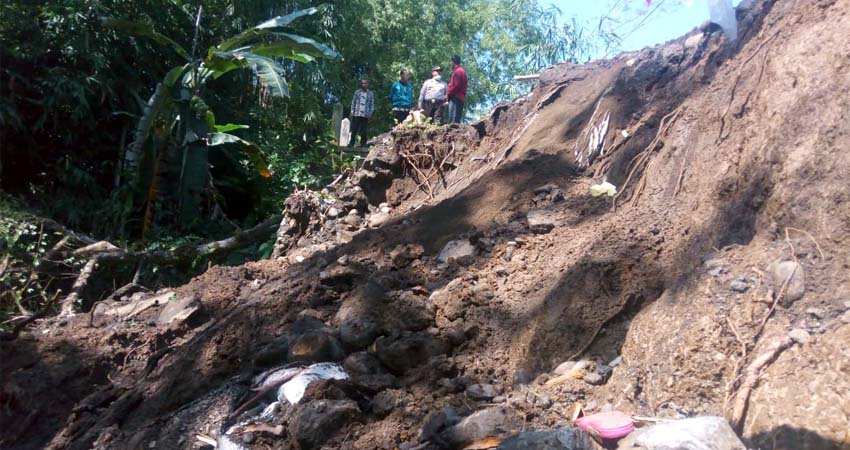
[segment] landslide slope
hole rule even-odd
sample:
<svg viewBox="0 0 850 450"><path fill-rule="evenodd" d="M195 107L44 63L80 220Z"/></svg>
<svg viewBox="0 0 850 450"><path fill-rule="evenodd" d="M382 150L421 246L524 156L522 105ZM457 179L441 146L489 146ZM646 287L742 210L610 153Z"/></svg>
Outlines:
<svg viewBox="0 0 850 450"><path fill-rule="evenodd" d="M177 298L197 297L204 311L193 319L157 325L158 305L123 321L103 314L42 322L34 333L2 346L1 448L196 448L195 434L216 436L232 423L227 417L250 397L251 378L268 367L303 359L344 361L352 383L309 389L306 400L273 419L284 426L280 436L260 431L243 440L244 448L395 448L422 440L433 449L446 444L428 433L429 415L448 405L465 415L497 402L522 415L525 430L562 427L574 402L593 412L607 404L632 414L668 417L710 414L727 416L753 449L847 449L850 418L850 241L850 161L843 152L850 147L850 39L850 2L843 0L745 2L738 10L741 35L733 44L711 25L664 45L581 66L564 64L549 68L529 96L495 108L487 118L472 125L395 131L379 139L365 166L337 191L339 219L313 195L280 233L281 258L234 267L216 267L174 292ZM559 363L586 358L589 373L605 375L546 384ZM437 255L451 241L468 242L471 255L443 264ZM606 179L619 188L616 199L590 196L590 186ZM322 419L328 401L338 403L329 427ZM762 366L760 355L782 348Z"/></svg>

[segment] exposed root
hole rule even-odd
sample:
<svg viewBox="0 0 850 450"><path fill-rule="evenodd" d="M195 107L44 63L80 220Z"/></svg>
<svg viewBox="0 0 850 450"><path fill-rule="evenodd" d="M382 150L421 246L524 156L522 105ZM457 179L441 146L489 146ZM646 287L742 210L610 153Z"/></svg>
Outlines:
<svg viewBox="0 0 850 450"><path fill-rule="evenodd" d="M786 335L780 339L771 343L765 352L758 357L749 365L744 373L744 378L740 389L737 394L729 420L730 424L736 431L740 432L742 427L751 393L754 387L758 382L762 369L775 359L785 350L790 347L793 343L791 338Z"/></svg>
<svg viewBox="0 0 850 450"><path fill-rule="evenodd" d="M663 147L663 137L672 125L678 118L685 108L680 106L662 118L659 124L659 128L656 136L650 144L634 159L630 165L631 168L625 181L613 199L613 207L616 208L617 201L624 191L637 171L647 166L653 153L659 146ZM645 185L645 178L648 173L644 169L639 186ZM633 194L629 200L631 201L636 200L637 195ZM638 193L643 189L639 188Z"/></svg>
<svg viewBox="0 0 850 450"><path fill-rule="evenodd" d="M754 50L752 54L743 61L740 66L731 90L730 99L726 108L720 118L721 124L719 132L715 143L719 143L724 139L723 135L726 125L726 119L734 101L737 89L745 69L747 65L764 47L770 43L779 35L779 30L765 40Z"/></svg>

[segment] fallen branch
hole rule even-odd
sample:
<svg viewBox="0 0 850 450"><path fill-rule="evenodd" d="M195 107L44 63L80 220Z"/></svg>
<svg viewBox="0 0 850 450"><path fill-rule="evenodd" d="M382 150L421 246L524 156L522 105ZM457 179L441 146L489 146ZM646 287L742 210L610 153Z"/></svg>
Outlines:
<svg viewBox="0 0 850 450"><path fill-rule="evenodd" d="M0 331L0 341L12 341L16 339L21 331L29 324L36 320L44 317L58 297L61 291L57 291L53 296L43 307L40 311L27 317L16 324L11 332Z"/></svg>
<svg viewBox="0 0 850 450"><path fill-rule="evenodd" d="M74 304L80 299L82 292L88 284L88 282L92 275L99 261L99 257L95 256L88 261L80 273L77 279L73 285L71 293L62 301L61 311L60 314L64 316L72 315L74 312Z"/></svg>

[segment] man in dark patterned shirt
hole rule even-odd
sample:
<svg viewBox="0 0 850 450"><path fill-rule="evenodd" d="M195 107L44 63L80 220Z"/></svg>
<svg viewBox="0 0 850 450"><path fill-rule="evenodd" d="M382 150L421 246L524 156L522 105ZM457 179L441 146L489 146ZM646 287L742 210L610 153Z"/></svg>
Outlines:
<svg viewBox="0 0 850 450"><path fill-rule="evenodd" d="M361 138L360 147L366 147L368 122L374 111L374 96L372 91L368 89L368 81L364 78L361 82L361 89L355 92L353 98L351 106L351 138L348 144L349 147L353 147L358 132Z"/></svg>

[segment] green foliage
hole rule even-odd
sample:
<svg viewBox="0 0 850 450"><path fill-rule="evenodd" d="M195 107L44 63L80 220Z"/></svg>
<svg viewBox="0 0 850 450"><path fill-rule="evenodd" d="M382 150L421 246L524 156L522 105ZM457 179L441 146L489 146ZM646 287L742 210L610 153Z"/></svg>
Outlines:
<svg viewBox="0 0 850 450"><path fill-rule="evenodd" d="M388 91L401 68L410 69L415 92L437 63L448 79L450 55L460 54L471 79L467 109L472 116L493 103L524 94L529 86L512 82L513 75L536 72L554 62L588 60L596 39L575 23L559 20L560 12L535 0L351 0L317 5L314 1L146 0L8 0L0 3L0 120L0 179L3 189L26 197L28 202L58 220L93 235L124 239L138 237L144 229L151 240L189 233L212 236L232 228L220 227L221 212L246 226L278 211L286 195L296 187L317 188L356 163L332 143L330 118L334 102L348 107L359 77L368 77L376 96L376 112L369 129L376 134L392 127Z"/></svg>

